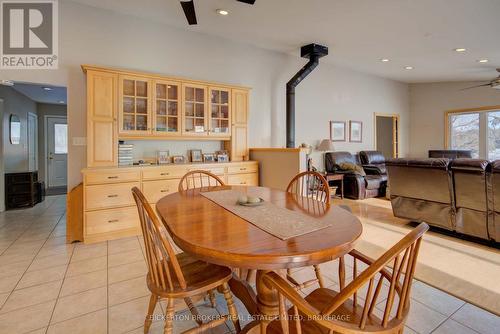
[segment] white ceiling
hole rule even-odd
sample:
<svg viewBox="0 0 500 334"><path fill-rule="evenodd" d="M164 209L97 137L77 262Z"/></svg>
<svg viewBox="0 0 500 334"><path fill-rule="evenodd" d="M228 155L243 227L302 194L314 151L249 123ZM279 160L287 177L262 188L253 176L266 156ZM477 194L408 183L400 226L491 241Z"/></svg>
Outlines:
<svg viewBox="0 0 500 334"><path fill-rule="evenodd" d="M56 104L67 105L67 91L66 87L62 87L49 85L43 85L27 83L19 82L15 82L12 88L22 94L26 96L32 100L39 103ZM46 90L43 88L50 88L50 90Z"/></svg>
<svg viewBox="0 0 500 334"><path fill-rule="evenodd" d="M477 80L490 80L497 76L495 68L500 66L500 0L259 0L252 6L232 0L195 0L198 26L188 26L178 0L74 0L77 2L167 24L192 31L215 35L264 48L292 54L298 56L300 46L313 42L329 46L330 54L323 60L331 63L388 78L405 82L466 81ZM216 13L217 8L227 9L231 13L224 18ZM459 53L452 50L461 47L467 48L467 52ZM478 64L477 59L488 58L488 64ZM380 58L390 58L391 62L381 63ZM414 70L404 70L406 65L413 66Z"/></svg>

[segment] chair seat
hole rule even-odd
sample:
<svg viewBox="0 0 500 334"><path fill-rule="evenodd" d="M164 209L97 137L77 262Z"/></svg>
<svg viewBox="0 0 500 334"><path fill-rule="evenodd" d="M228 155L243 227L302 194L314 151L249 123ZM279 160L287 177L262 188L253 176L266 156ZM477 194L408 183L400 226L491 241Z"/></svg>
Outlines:
<svg viewBox="0 0 500 334"><path fill-rule="evenodd" d="M366 189L369 190L379 189L381 187L382 183L387 181L387 175L366 175L365 180L366 178Z"/></svg>
<svg viewBox="0 0 500 334"><path fill-rule="evenodd" d="M343 304L331 315L332 319L338 319L338 321L347 324L358 325L362 317L363 307L358 305L354 309L352 300L348 300ZM318 310L321 310L331 305L332 300L339 292L325 288L318 288L304 298L306 301ZM311 333L320 334L329 334L329 329L320 325L316 322L311 320L309 321L305 320L301 323L303 334ZM282 333L280 321L276 320L271 322L268 328L268 334L275 334ZM372 315L367 318L366 327L381 325L381 320L372 314ZM290 319L289 326L290 334L297 334L294 324L294 321ZM288 314L293 314L293 310L292 308L288 310Z"/></svg>
<svg viewBox="0 0 500 334"><path fill-rule="evenodd" d="M199 294L216 288L225 282L228 282L232 276L232 271L227 267L220 266L201 261L186 253L179 253L176 256L186 281L187 287L186 289L182 289L175 277L173 284L174 288L173 291L168 291L163 289L159 286L156 286L150 278L150 274L147 275L147 281L149 289L155 293L168 298L182 298ZM167 278L165 276L165 282L167 282Z"/></svg>

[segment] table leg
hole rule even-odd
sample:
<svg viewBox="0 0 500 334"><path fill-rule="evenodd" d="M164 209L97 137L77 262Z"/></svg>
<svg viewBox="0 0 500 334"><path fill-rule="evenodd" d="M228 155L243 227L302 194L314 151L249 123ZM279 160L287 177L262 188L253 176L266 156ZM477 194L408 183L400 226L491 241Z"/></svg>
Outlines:
<svg viewBox="0 0 500 334"><path fill-rule="evenodd" d="M230 288L233 294L239 299L240 299L246 308L250 315L255 316L259 314L257 303L257 298L255 293L253 289L246 281L241 279L234 274L229 283Z"/></svg>

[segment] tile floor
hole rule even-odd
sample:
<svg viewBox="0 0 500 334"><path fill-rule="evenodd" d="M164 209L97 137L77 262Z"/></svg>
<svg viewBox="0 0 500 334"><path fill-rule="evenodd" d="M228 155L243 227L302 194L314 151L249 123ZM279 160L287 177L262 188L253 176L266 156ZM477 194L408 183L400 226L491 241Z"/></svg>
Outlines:
<svg viewBox="0 0 500 334"><path fill-rule="evenodd" d="M65 240L65 196L50 196L42 203L31 209L0 213L0 334L29 333L143 333L142 326L149 296L145 281L146 267L140 239L135 237L89 245L78 244L66 245ZM500 318L441 291L416 281L412 293L412 305L405 333L420 333L487 334L498 333ZM223 299L218 295L218 308L213 310L205 301L200 301L201 314L211 315L225 313ZM336 266L331 263L322 265L323 272L330 286L337 286ZM178 333L195 325L191 320L182 320L187 311L179 311L174 330ZM163 320L153 322L150 333L163 333ZM294 274L301 280L313 274L309 269L303 269ZM230 333L230 327L224 325L212 331L216 333ZM164 304L157 307L156 314L164 314ZM242 306L238 301L240 315L245 318Z"/></svg>

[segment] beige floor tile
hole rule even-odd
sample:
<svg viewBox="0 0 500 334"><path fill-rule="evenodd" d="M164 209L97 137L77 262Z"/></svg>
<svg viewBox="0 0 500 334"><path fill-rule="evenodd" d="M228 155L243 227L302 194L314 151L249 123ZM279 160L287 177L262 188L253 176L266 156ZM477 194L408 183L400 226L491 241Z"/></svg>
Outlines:
<svg viewBox="0 0 500 334"><path fill-rule="evenodd" d="M34 260L28 269L28 271L34 271L63 265L68 264L71 257L71 255L69 254L58 254L56 255L39 258Z"/></svg>
<svg viewBox="0 0 500 334"><path fill-rule="evenodd" d="M105 287L99 288L72 295L64 297L58 299L52 319L53 323L64 321L88 313L103 309L107 307L107 288Z"/></svg>
<svg viewBox="0 0 500 334"><path fill-rule="evenodd" d="M61 297L89 290L107 285L107 272L104 268L104 270L97 271L76 276L66 278L63 284L60 295Z"/></svg>
<svg viewBox="0 0 500 334"><path fill-rule="evenodd" d="M108 257L108 267L112 267L125 264L139 261L144 259L143 253L140 249L136 249L136 250L125 252L114 254L110 254Z"/></svg>
<svg viewBox="0 0 500 334"><path fill-rule="evenodd" d="M14 310L56 299L58 295L62 281L62 280L35 286L13 291L3 306L0 310L0 313L5 313Z"/></svg>
<svg viewBox="0 0 500 334"><path fill-rule="evenodd" d="M48 325L53 309L55 302L55 300L31 306L18 310L0 315L0 334L26 333L27 332L42 328Z"/></svg>
<svg viewBox="0 0 500 334"><path fill-rule="evenodd" d="M13 263L20 262L24 262L33 260L35 256L35 254L9 254L5 255L0 256L0 266L8 265Z"/></svg>
<svg viewBox="0 0 500 334"><path fill-rule="evenodd" d="M107 261L108 261L106 256L102 257L71 263L69 264L67 272L65 277L71 277L91 272L106 269L107 267Z"/></svg>
<svg viewBox="0 0 500 334"><path fill-rule="evenodd" d="M452 315L452 319L458 322L483 334L491 334L498 333L500 326L500 317L486 311L470 304L465 304L462 308Z"/></svg>
<svg viewBox="0 0 500 334"><path fill-rule="evenodd" d="M67 266L65 265L60 266L52 267L40 270L26 272L21 279L15 289L20 289L45 283L59 280L63 280Z"/></svg>
<svg viewBox="0 0 500 334"><path fill-rule="evenodd" d="M447 317L416 301L412 301L410 307L410 311L406 323L407 326L421 334L426 334L430 333L440 325Z"/></svg>
<svg viewBox="0 0 500 334"><path fill-rule="evenodd" d="M108 254L113 254L136 250L140 249L140 245L138 240L137 237L122 239L111 241L108 244Z"/></svg>
<svg viewBox="0 0 500 334"><path fill-rule="evenodd" d="M60 254L62 253L66 254L70 254L73 252L74 246L73 244L66 244L62 245L58 245L54 246L49 245L49 246L46 245L42 247L37 255L37 258Z"/></svg>
<svg viewBox="0 0 500 334"><path fill-rule="evenodd" d="M412 329L406 326L405 325L403 333L406 334L419 334L416 332Z"/></svg>
<svg viewBox="0 0 500 334"><path fill-rule="evenodd" d="M10 293L1 293L0 296L0 310L9 296L10 294Z"/></svg>
<svg viewBox="0 0 500 334"><path fill-rule="evenodd" d="M22 274L16 274L18 275L1 278L0 279L0 293L10 293L16 286L22 276Z"/></svg>
<svg viewBox="0 0 500 334"><path fill-rule="evenodd" d="M137 262L131 263L123 265L112 267L108 269L108 280L109 284L115 283L121 281L143 276L147 273L147 267L145 261L139 261Z"/></svg>
<svg viewBox="0 0 500 334"><path fill-rule="evenodd" d="M107 246L105 245L99 245L97 246L85 248L79 247L75 247L72 258L71 257L71 262L75 262L79 261L86 260L98 257L106 256L107 254Z"/></svg>
<svg viewBox="0 0 500 334"><path fill-rule="evenodd" d="M136 298L151 295L147 287L146 280L145 276L133 279L112 284L108 286L109 300L109 304L110 306L125 302Z"/></svg>
<svg viewBox="0 0 500 334"><path fill-rule="evenodd" d="M28 261L18 262L11 264L0 266L0 279L2 278L14 276L22 275L30 265L31 264L31 260Z"/></svg>
<svg viewBox="0 0 500 334"><path fill-rule="evenodd" d="M47 327L44 327L33 331L31 331L25 334L45 334L47 330Z"/></svg>
<svg viewBox="0 0 500 334"><path fill-rule="evenodd" d="M133 330L143 325L149 302L149 296L128 301L128 302L116 305L109 308L109 313L108 317L109 325L109 334L122 333ZM158 303L154 313L156 317L161 317L163 313Z"/></svg>
<svg viewBox="0 0 500 334"><path fill-rule="evenodd" d="M411 297L416 300L445 315L449 316L452 314L465 304L465 302L446 293L440 290L434 288L424 283L420 282L417 282L412 286Z"/></svg>
<svg viewBox="0 0 500 334"><path fill-rule="evenodd" d="M67 333L76 334L107 334L107 310L103 309L98 311L87 314L71 319L61 322L50 325L48 329L47 334L69 334Z"/></svg>
<svg viewBox="0 0 500 334"><path fill-rule="evenodd" d="M477 332L451 319L448 319L440 326L432 333L434 334L477 334Z"/></svg>

